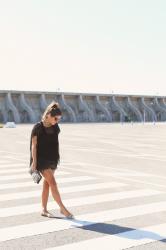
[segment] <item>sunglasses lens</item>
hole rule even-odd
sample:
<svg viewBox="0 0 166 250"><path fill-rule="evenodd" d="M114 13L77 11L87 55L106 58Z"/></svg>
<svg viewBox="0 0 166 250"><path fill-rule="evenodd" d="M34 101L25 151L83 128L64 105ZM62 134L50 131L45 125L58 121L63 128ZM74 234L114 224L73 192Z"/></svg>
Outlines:
<svg viewBox="0 0 166 250"><path fill-rule="evenodd" d="M55 119L56 121L61 119L62 118L55 117Z"/></svg>

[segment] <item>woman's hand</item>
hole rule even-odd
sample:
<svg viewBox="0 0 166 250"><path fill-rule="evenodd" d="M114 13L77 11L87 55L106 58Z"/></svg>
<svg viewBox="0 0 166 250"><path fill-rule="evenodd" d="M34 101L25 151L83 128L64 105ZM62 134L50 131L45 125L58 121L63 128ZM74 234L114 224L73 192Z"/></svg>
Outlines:
<svg viewBox="0 0 166 250"><path fill-rule="evenodd" d="M36 169L36 164L33 162L32 161L31 167L32 171L35 171Z"/></svg>

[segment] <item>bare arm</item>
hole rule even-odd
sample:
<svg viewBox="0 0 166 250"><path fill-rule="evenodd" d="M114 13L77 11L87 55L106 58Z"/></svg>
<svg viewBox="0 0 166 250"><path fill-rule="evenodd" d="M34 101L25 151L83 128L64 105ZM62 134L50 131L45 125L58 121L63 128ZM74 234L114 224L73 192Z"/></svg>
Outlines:
<svg viewBox="0 0 166 250"><path fill-rule="evenodd" d="M37 140L37 136L33 136L32 139L32 150L31 148L32 152L32 157L33 161L32 163L32 167L35 171L36 167L37 159L36 152Z"/></svg>

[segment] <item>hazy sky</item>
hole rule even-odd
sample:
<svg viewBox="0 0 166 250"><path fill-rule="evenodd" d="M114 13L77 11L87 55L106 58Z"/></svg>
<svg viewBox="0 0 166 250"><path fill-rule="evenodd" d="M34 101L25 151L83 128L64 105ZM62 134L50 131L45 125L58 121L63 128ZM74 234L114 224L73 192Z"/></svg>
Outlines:
<svg viewBox="0 0 166 250"><path fill-rule="evenodd" d="M0 0L0 89L25 90L56 91L58 88L62 91L108 93L113 93L157 94L166 95L166 0Z"/></svg>

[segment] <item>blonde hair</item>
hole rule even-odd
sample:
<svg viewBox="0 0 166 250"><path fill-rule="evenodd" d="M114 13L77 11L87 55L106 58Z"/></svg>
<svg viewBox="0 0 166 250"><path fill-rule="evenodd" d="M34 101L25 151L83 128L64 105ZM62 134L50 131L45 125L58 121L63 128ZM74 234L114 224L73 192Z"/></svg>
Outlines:
<svg viewBox="0 0 166 250"><path fill-rule="evenodd" d="M45 121L47 114L51 113L52 110L55 109L61 112L60 109L59 103L55 101L52 101L47 107L44 112L41 118L43 122L44 121Z"/></svg>

